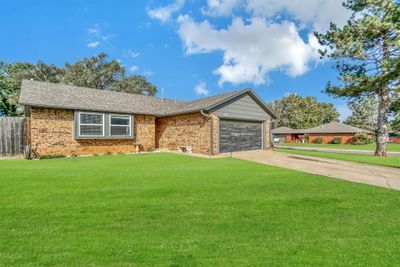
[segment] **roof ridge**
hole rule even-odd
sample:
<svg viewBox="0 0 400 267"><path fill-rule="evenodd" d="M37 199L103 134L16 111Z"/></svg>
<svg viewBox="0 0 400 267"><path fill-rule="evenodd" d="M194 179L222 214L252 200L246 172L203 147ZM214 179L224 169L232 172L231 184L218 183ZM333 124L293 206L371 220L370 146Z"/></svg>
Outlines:
<svg viewBox="0 0 400 267"><path fill-rule="evenodd" d="M197 101L210 99L216 97L225 96L223 95L233 94L246 91L250 89L246 88L247 89L241 89L227 92L223 93L210 96L196 99L186 102L189 103Z"/></svg>
<svg viewBox="0 0 400 267"><path fill-rule="evenodd" d="M132 95L145 98L150 98L157 99L161 101L166 101L164 100L172 101L176 101L184 103L187 103L187 101L170 98L166 98L155 96L146 95L131 93L126 92L114 91L106 89L93 88L91 87L79 86L71 84L61 82L57 83L42 81L24 79L21 81L24 83L28 82L29 83L47 84L53 86L62 86L71 87L76 90L98 90L102 93L108 93L126 95L132 96Z"/></svg>

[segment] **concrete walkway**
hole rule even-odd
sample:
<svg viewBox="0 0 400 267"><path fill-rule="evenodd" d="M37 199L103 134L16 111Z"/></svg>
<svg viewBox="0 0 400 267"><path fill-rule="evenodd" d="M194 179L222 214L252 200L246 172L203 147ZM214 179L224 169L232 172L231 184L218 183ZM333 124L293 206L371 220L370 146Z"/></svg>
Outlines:
<svg viewBox="0 0 400 267"><path fill-rule="evenodd" d="M237 152L232 154L232 157L285 168L321 175L350 181L360 183L368 184L393 189L400 190L400 169L387 167L356 163L338 160L320 158L311 156L297 155L272 151L270 150L266 151L259 150L257 151Z"/></svg>
<svg viewBox="0 0 400 267"><path fill-rule="evenodd" d="M336 153L351 154L370 155L374 155L374 151L370 150L366 150L346 149L324 148L316 147L296 146L290 146L280 145L278 144L274 146L277 148L291 149L296 150L311 151L332 152ZM400 157L400 152L394 152L388 151L387 154L388 157Z"/></svg>

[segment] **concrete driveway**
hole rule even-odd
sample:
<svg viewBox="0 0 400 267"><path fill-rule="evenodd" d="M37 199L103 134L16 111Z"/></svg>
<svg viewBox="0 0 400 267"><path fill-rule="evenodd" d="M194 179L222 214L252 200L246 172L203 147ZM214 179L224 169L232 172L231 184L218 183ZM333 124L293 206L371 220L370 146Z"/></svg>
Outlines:
<svg viewBox="0 0 400 267"><path fill-rule="evenodd" d="M360 183L368 184L393 189L400 190L400 169L394 168L377 166L350 162L302 155L298 155L272 151L270 150L259 150L257 151L238 152L232 153L232 157L285 168L311 173L350 181Z"/></svg>

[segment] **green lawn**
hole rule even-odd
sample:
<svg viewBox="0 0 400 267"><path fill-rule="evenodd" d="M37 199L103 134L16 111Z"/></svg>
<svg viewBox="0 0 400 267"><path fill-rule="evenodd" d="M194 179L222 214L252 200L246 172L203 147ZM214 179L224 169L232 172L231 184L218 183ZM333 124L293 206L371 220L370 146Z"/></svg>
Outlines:
<svg viewBox="0 0 400 267"><path fill-rule="evenodd" d="M392 266L400 263L400 191L353 183L229 158L213 159L203 159L180 155L159 153L153 154L107 156L30 161L14 160L0 160L0 266L47 266L51 265L74 266L144 266L293 266L297 265L310 266Z"/></svg>
<svg viewBox="0 0 400 267"><path fill-rule="evenodd" d="M383 166L400 168L400 157L377 157L370 155L343 154L339 153L332 152L310 151L287 149L278 148L277 151L285 152L287 153L303 155L314 156L325 158L335 159L370 164Z"/></svg>
<svg viewBox="0 0 400 267"><path fill-rule="evenodd" d="M375 150L375 143L366 145L361 145L341 144L324 144L304 143L306 144L300 143L283 143L280 145L289 146L310 147L326 148L343 149L365 150ZM388 143L388 151L396 152L400 152L400 143Z"/></svg>

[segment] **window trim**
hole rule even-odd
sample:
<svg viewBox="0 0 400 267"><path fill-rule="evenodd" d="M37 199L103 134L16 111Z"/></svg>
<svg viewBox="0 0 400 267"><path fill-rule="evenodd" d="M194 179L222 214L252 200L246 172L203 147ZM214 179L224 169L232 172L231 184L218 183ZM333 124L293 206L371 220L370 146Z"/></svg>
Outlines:
<svg viewBox="0 0 400 267"><path fill-rule="evenodd" d="M121 114L108 114L108 122L109 137L112 138L121 138L132 137L132 117L131 115ZM127 135L112 135L111 130L112 126L123 127L128 127L129 131L129 134ZM111 123L112 116L113 117L127 118L129 119L129 125L116 125Z"/></svg>
<svg viewBox="0 0 400 267"><path fill-rule="evenodd" d="M77 131L78 137L86 138L91 137L98 138L105 137L105 114L103 113L95 112L91 112L79 111L78 114L78 133ZM82 135L81 132L81 125L102 126L102 135ZM102 124L99 124L81 123L81 114L85 114L100 115L102 116Z"/></svg>

